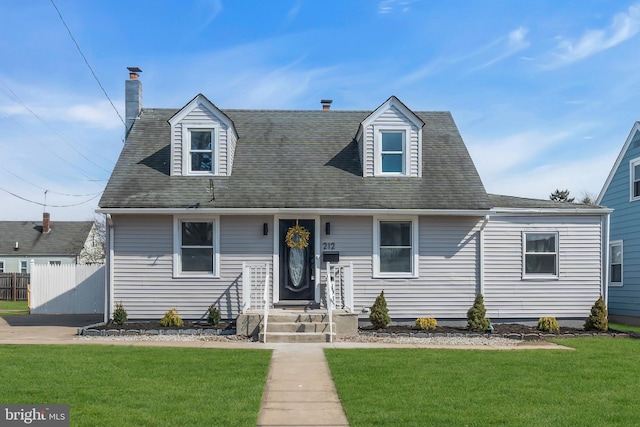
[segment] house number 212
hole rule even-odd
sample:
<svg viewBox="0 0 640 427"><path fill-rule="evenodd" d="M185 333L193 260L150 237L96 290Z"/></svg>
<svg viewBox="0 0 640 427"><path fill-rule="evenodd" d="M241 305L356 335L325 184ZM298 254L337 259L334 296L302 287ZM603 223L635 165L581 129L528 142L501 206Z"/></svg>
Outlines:
<svg viewBox="0 0 640 427"><path fill-rule="evenodd" d="M336 245L335 244L334 242L323 242L322 246L323 248L323 250L334 250Z"/></svg>

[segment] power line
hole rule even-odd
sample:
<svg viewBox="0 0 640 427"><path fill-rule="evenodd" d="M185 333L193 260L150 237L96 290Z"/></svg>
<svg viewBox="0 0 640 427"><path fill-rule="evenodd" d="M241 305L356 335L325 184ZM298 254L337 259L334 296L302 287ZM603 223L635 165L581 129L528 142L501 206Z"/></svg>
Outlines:
<svg viewBox="0 0 640 427"><path fill-rule="evenodd" d="M0 91L4 92L8 97L12 99L19 104L40 121L50 130L58 136L64 142L77 153L86 160L90 163L106 172L110 172L110 171L95 163L90 158L86 156L66 140L67 138L55 129L51 127L48 123L37 114L18 97L4 81L0 80L0 83L6 87L4 88L0 87ZM108 160L101 157L103 160L108 161Z"/></svg>
<svg viewBox="0 0 640 427"><path fill-rule="evenodd" d="M97 83L110 103L113 109L121 120L122 124L126 127L125 121L124 120L118 111L98 78L81 49L79 45L73 35L70 29L67 25L54 1L55 0L50 0L53 6L56 10L60 19L67 30L78 51L84 60L85 63L89 69Z"/></svg>
<svg viewBox="0 0 640 427"><path fill-rule="evenodd" d="M98 197L100 193L84 201L75 204L67 205L49 205L45 203L42 203L31 200L16 194L1 187L0 186L0 190L1 190L17 198L27 202L42 206L46 206L58 208L62 208L73 207L81 205L89 202L93 200Z"/></svg>
<svg viewBox="0 0 640 427"><path fill-rule="evenodd" d="M74 197L86 197L96 195L102 193L102 191L85 194L70 194L53 191L35 184L21 177L4 167L0 165L0 169L4 170L18 179L37 188L44 190L47 192L63 196Z"/></svg>

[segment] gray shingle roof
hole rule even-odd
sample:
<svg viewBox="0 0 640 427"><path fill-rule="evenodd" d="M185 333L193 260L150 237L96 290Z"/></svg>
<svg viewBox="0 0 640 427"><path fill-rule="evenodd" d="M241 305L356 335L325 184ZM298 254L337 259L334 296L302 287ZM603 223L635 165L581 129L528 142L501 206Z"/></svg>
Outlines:
<svg viewBox="0 0 640 427"><path fill-rule="evenodd" d="M33 221L0 221L0 255L22 255L26 256L37 255L79 255L93 225L92 221L51 221L50 233L42 233L42 223ZM14 251L15 241L19 242L19 251Z"/></svg>
<svg viewBox="0 0 640 427"><path fill-rule="evenodd" d="M489 194L488 196L490 204L492 208L512 208L533 209L540 208L563 209L592 209L603 208L596 205L588 205L577 203L563 202L559 202L548 200L534 199L510 196Z"/></svg>
<svg viewBox="0 0 640 427"><path fill-rule="evenodd" d="M361 123L372 111L322 111L222 110L234 123L239 135L231 177L213 177L215 201L209 191L210 177L170 176L170 126L167 121L178 109L145 109L133 127L99 204L101 208L181 208L198 206L205 208L329 208L372 209L489 209L487 194L450 113L446 112L415 112L425 123L423 130L423 178L401 178L363 177L355 137Z"/></svg>

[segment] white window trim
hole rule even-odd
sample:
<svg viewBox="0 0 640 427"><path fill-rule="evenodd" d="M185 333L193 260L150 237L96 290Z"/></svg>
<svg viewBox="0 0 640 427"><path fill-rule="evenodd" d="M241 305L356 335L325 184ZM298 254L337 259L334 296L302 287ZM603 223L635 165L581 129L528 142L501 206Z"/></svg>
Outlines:
<svg viewBox="0 0 640 427"><path fill-rule="evenodd" d="M26 264L25 273L29 273L29 261L27 260L19 260L18 267L18 272L22 274L22 265L24 262L25 266Z"/></svg>
<svg viewBox="0 0 640 427"><path fill-rule="evenodd" d="M48 263L48 265L62 265L62 261L60 260L49 260Z"/></svg>
<svg viewBox="0 0 640 427"><path fill-rule="evenodd" d="M635 167L636 165L640 165L640 158L636 158L629 161L629 189L630 201L636 201L640 200L640 196L634 196L634 173ZM640 180L640 177L638 177L638 180Z"/></svg>
<svg viewBox="0 0 640 427"><path fill-rule="evenodd" d="M559 260L560 256L559 251L559 231L537 230L530 231L522 231L522 279L559 279ZM555 234L556 238L555 239L555 274L543 273L526 273L526 234ZM546 253L538 252L538 254L544 254Z"/></svg>
<svg viewBox="0 0 640 427"><path fill-rule="evenodd" d="M220 218L216 215L199 216L175 215L173 222L173 278L180 278L195 279L204 278L208 279L213 278L220 278ZM213 272L209 273L191 272L187 273L181 272L181 222L213 222Z"/></svg>
<svg viewBox="0 0 640 427"><path fill-rule="evenodd" d="M609 265L606 267L609 268L609 272L608 276L609 280L609 286L614 287L622 287L624 283L624 249L623 240L616 240L614 241L610 241L609 246ZM611 248L614 246L620 246L621 252L621 257L622 259L620 264L621 266L621 282L612 282L611 267L612 263Z"/></svg>
<svg viewBox="0 0 640 427"><path fill-rule="evenodd" d="M373 278L419 278L419 223L418 216L375 216L373 219ZM380 222L387 222L390 221L410 221L412 225L412 272L408 273L392 273L380 272Z"/></svg>
<svg viewBox="0 0 640 427"><path fill-rule="evenodd" d="M410 154L411 127L402 125L396 126L374 125L374 176L410 177L410 169L411 152ZM382 172L382 132L403 132L403 173L391 172Z"/></svg>
<svg viewBox="0 0 640 427"><path fill-rule="evenodd" d="M0 269L0 273L4 273L6 269L6 261L4 259L0 259L0 265L1 265Z"/></svg>
<svg viewBox="0 0 640 427"><path fill-rule="evenodd" d="M191 123L182 125L182 165L183 175L188 176L216 176L219 174L220 166L220 125L215 123ZM212 138L212 152L213 158L211 171L191 171L191 131L205 131L207 130L213 131L214 134Z"/></svg>

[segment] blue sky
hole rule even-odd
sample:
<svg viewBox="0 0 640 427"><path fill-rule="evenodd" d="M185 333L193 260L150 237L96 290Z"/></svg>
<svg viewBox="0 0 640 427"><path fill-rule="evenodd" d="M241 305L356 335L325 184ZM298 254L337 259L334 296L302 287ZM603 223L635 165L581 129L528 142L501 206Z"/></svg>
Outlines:
<svg viewBox="0 0 640 427"><path fill-rule="evenodd" d="M180 108L200 92L221 108L320 109L320 99L333 99L333 109L373 110L393 94L414 111L445 110L453 115L488 192L546 199L556 188L568 189L579 198L586 192L597 196L634 122L640 118L640 104L636 101L640 84L640 1L433 1L421 0L301 1L208 1L113 0L107 1L33 0L0 2L0 220L40 219L45 201L52 220L90 220L123 144L124 88L128 65L142 68L143 106ZM59 11L92 70L86 64L60 18Z"/></svg>

